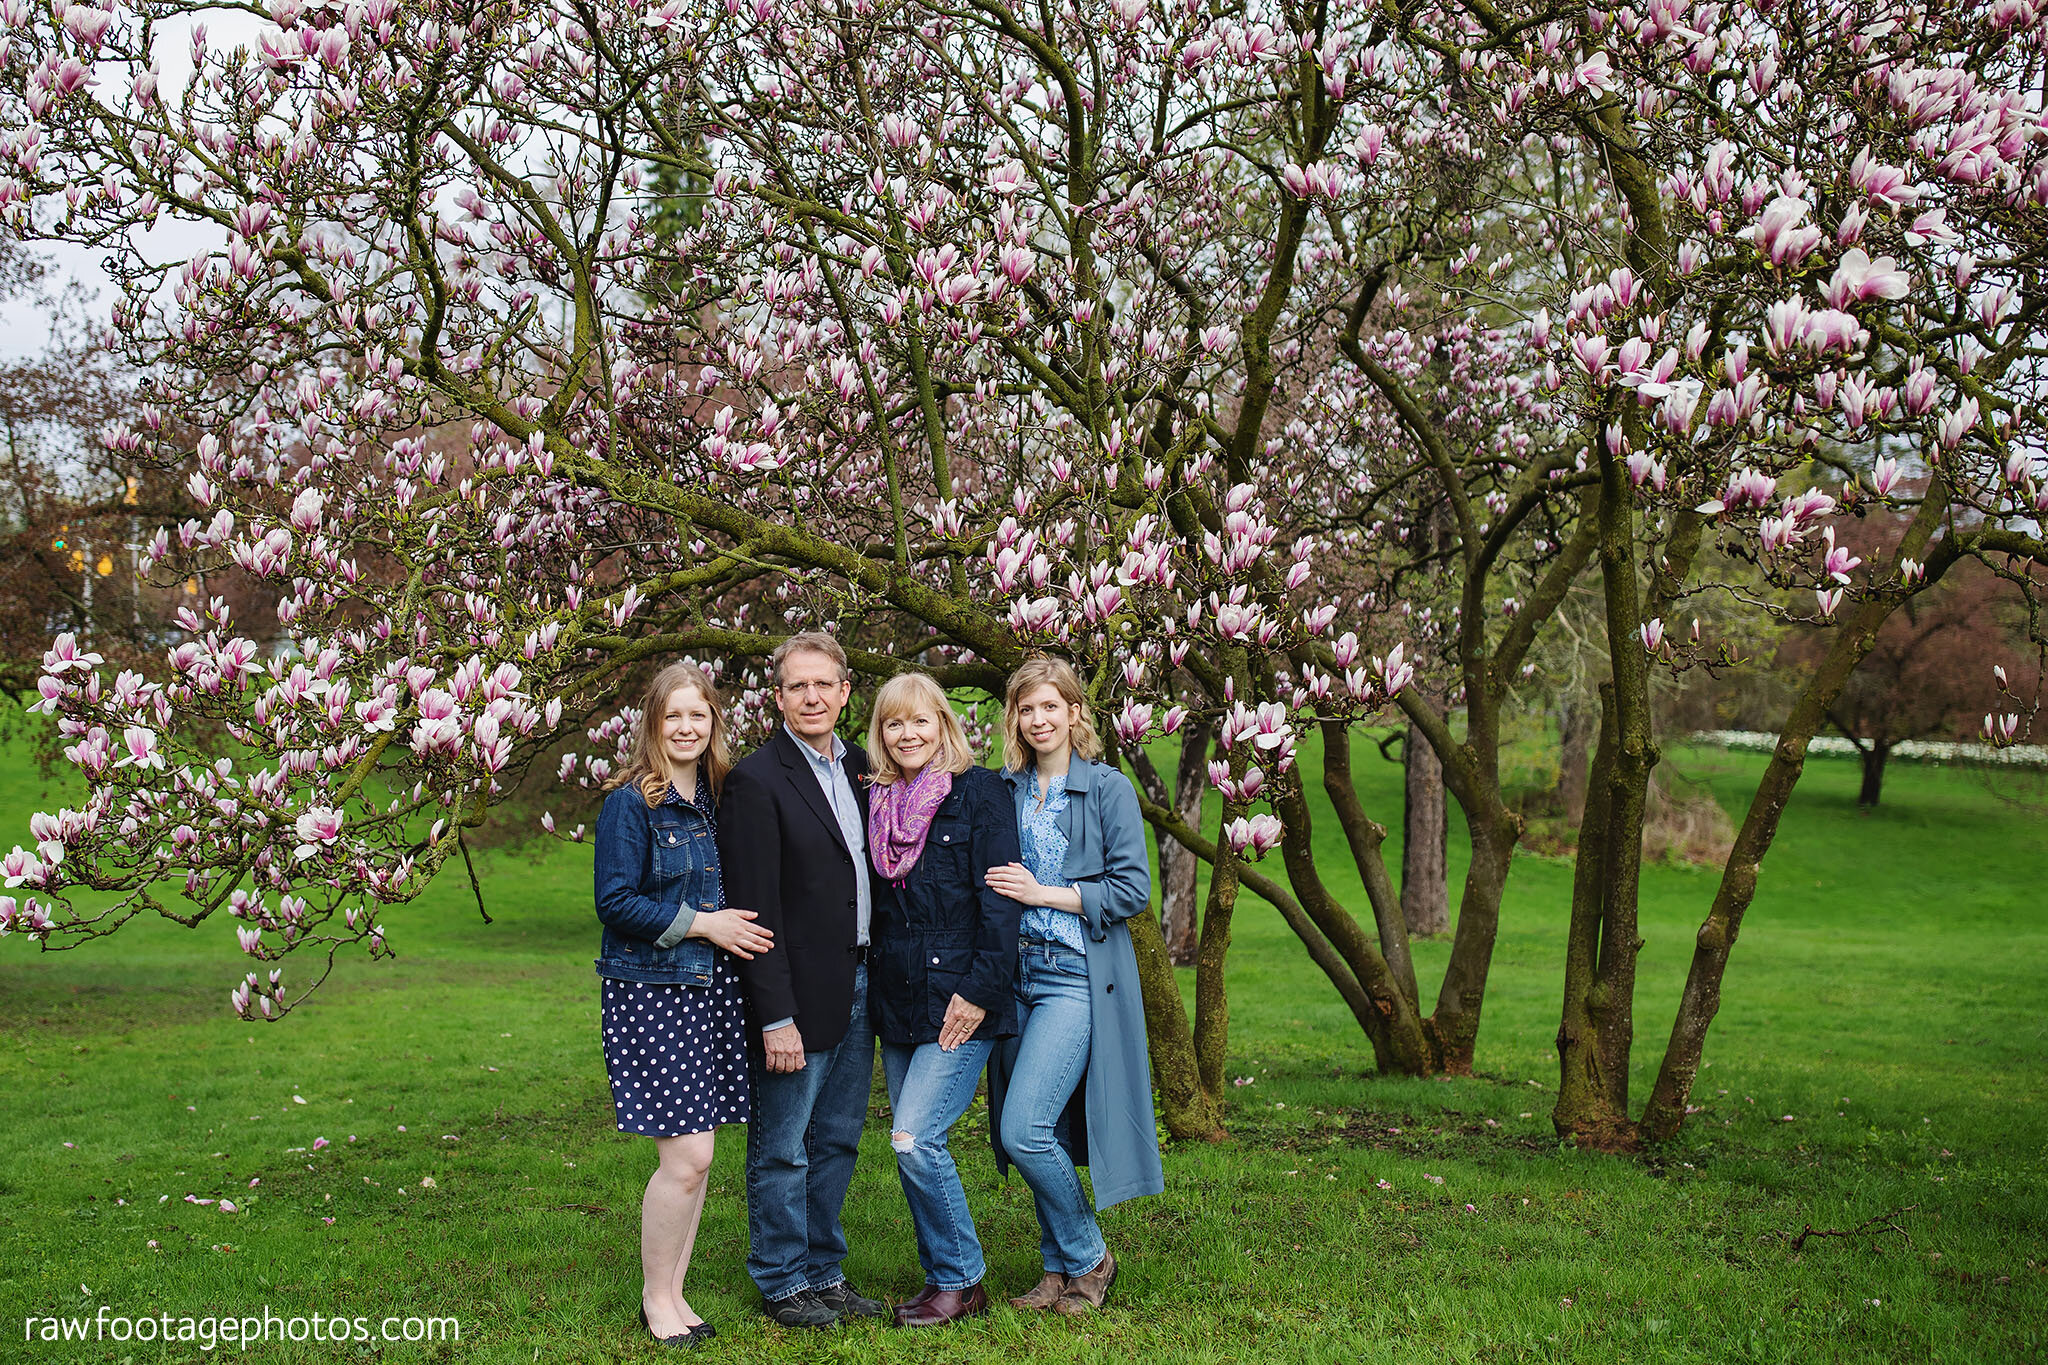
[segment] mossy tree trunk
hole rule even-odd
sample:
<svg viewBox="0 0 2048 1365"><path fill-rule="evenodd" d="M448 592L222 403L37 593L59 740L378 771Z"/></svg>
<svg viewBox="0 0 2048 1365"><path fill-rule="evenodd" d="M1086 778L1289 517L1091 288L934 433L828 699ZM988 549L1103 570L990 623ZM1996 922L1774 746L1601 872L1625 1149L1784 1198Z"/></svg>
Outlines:
<svg viewBox="0 0 2048 1365"><path fill-rule="evenodd" d="M1148 912L1128 921L1138 965L1146 1018L1148 1053L1162 1121L1171 1137L1177 1140L1216 1140L1224 1136L1219 1105L1201 1086L1187 1013L1157 919Z"/></svg>

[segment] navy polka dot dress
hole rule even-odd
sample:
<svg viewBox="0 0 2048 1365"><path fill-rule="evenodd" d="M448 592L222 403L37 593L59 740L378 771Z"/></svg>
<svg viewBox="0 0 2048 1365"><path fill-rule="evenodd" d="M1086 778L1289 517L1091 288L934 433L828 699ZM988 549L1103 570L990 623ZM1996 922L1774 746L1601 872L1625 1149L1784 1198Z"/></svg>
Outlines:
<svg viewBox="0 0 2048 1365"><path fill-rule="evenodd" d="M601 979L603 1051L620 1131L658 1137L671 1137L710 1131L723 1124L748 1122L750 1109L743 997L733 957L715 946L712 979L708 986ZM724 909L722 885L716 903Z"/></svg>

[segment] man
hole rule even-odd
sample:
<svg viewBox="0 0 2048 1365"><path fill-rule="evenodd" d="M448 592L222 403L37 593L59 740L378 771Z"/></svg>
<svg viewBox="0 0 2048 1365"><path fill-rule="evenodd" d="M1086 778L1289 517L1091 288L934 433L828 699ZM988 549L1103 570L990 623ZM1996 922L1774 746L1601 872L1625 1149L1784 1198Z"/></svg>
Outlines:
<svg viewBox="0 0 2048 1365"><path fill-rule="evenodd" d="M810 631L786 639L770 659L781 723L769 741L736 765L724 781L717 835L729 905L754 910L774 946L739 965L759 1037L749 1048L754 1105L745 1166L751 1243L746 1269L763 1294L766 1316L785 1327L828 1327L855 1317L885 1317L886 1307L849 1287L840 1266L847 1251L840 1220L865 1117L874 1067L874 1043L865 1000L871 900L865 842L867 754L834 733L852 690L846 655L829 635Z"/></svg>

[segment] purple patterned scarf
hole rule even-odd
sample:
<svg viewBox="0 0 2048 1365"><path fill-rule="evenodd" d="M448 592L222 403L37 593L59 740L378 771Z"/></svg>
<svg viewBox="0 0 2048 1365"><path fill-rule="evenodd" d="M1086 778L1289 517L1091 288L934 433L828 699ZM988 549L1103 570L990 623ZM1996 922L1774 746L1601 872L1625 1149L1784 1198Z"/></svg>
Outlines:
<svg viewBox="0 0 2048 1365"><path fill-rule="evenodd" d="M900 885L921 856L933 816L952 789L954 775L937 764L929 764L910 781L874 785L870 792L869 849L876 868L885 876Z"/></svg>

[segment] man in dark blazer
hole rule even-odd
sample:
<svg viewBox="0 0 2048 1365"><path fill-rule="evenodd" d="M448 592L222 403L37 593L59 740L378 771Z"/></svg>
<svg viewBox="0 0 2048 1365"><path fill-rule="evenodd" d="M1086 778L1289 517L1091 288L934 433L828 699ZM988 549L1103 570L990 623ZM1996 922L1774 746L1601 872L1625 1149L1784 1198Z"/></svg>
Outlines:
<svg viewBox="0 0 2048 1365"><path fill-rule="evenodd" d="M788 1327L827 1327L849 1318L886 1316L885 1306L854 1291L840 1268L847 1251L839 1216L852 1176L872 1081L875 1047L865 998L871 900L865 842L867 754L834 733L852 690L846 655L829 635L808 631L785 640L770 659L782 723L766 743L737 764L724 780L718 822L718 842L728 905L756 911L759 926L774 933L772 949L738 964L749 1000L752 1097L746 1167L750 1244L747 1267L771 1320Z"/></svg>

